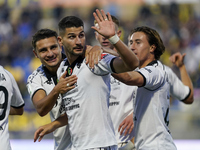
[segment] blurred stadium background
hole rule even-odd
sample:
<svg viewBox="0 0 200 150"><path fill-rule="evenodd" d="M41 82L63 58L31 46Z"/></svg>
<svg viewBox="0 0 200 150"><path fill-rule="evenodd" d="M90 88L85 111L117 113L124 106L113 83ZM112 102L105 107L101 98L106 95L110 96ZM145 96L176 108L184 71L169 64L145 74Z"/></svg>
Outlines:
<svg viewBox="0 0 200 150"><path fill-rule="evenodd" d="M97 8L103 9L118 17L120 21L121 29L123 32L122 39L126 44L129 31L137 26L146 25L156 29L161 36L166 47L166 53L160 58L163 63L171 67L179 75L177 68L172 65L168 59L170 55L176 52L187 53L185 60L186 66L192 80L195 89L194 94L195 102L191 105L185 105L175 99L171 100L170 125L171 133L177 144L183 146L178 150L185 150L189 146L188 150L200 149L200 75L200 0L0 0L0 64L12 73L18 84L25 101L25 111L23 116L17 117L9 117L9 124L10 136L13 147L13 150L17 150L17 146L21 150L34 147L33 149L41 149L45 150L45 147L49 150L48 146L53 147L52 136L51 134L45 137L46 141L34 144L34 146L28 145L33 142L33 136L36 128L51 121L48 115L42 118L36 113L27 91L26 86L26 82L28 75L40 65L40 61L33 56L31 44L32 36L38 29L47 28L57 30L57 22L63 17L69 15L75 15L79 17L84 21L87 40L87 44L95 45L97 43L94 36L94 31L90 28L93 24L93 20L92 12ZM190 142L197 143L199 144L193 144ZM184 147L182 141L185 142ZM46 146L42 147L46 142ZM193 146L196 148L191 148Z"/></svg>

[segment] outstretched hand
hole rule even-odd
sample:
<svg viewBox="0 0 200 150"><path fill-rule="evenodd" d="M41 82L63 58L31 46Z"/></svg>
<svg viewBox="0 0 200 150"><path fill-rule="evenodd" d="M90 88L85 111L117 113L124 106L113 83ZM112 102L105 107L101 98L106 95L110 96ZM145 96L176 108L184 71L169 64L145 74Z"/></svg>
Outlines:
<svg viewBox="0 0 200 150"><path fill-rule="evenodd" d="M172 63L176 65L176 66L180 68L181 67L184 65L184 59L186 55L186 53L182 54L179 52L178 52L174 54L169 58Z"/></svg>
<svg viewBox="0 0 200 150"><path fill-rule="evenodd" d="M112 20L111 16L109 12L107 13L108 17L106 15L104 11L102 9L101 12L97 9L96 12L93 13L93 15L96 21L97 21L97 25L95 26L90 27L95 30L100 34L106 38L109 38L115 35L115 26Z"/></svg>

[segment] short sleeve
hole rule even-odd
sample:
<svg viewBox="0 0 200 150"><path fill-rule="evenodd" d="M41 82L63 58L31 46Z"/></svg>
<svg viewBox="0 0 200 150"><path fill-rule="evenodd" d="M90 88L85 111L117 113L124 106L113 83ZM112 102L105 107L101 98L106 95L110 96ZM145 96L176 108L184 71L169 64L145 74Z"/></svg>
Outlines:
<svg viewBox="0 0 200 150"><path fill-rule="evenodd" d="M40 89L43 89L45 91L44 87L41 85L41 80L39 76L37 76L37 73L35 73L31 74L28 78L27 83L27 88L31 98L32 100L32 98L36 92L37 91Z"/></svg>
<svg viewBox="0 0 200 150"><path fill-rule="evenodd" d="M15 108L20 107L24 106L24 101L22 97L21 93L17 84L14 78L11 73L7 72L9 74L12 84L13 90L13 94L11 98L11 106L13 107L17 107Z"/></svg>
<svg viewBox="0 0 200 150"><path fill-rule="evenodd" d="M110 73L114 73L112 61L117 57L110 54L104 53L103 53L101 58L102 58L97 65L95 65L94 69L89 68L94 74L99 75L101 76L106 75ZM90 66L88 65L87 65L88 67Z"/></svg>
<svg viewBox="0 0 200 150"><path fill-rule="evenodd" d="M170 93L172 96L173 97L178 99L179 100L185 100L188 96L190 94L190 90L188 86L184 85L182 82L177 76L170 68L166 66L166 69L168 80L170 87Z"/></svg>
<svg viewBox="0 0 200 150"><path fill-rule="evenodd" d="M164 71L161 71L160 68L157 67L157 68L153 66L147 66L145 67L138 70L138 71L144 78L145 82L144 87L150 90L156 90L158 88L164 83L165 79L165 75Z"/></svg>

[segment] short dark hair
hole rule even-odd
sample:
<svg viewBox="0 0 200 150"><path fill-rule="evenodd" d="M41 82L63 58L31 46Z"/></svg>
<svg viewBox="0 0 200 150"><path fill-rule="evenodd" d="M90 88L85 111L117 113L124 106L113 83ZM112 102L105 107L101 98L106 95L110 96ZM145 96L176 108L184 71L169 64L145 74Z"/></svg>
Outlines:
<svg viewBox="0 0 200 150"><path fill-rule="evenodd" d="M36 42L42 39L53 37L55 37L57 40L58 34L56 33L57 32L50 29L41 29L37 31L32 37L32 45L35 50L36 48Z"/></svg>
<svg viewBox="0 0 200 150"><path fill-rule="evenodd" d="M164 53L165 49L165 47L161 38L157 31L149 27L145 26L140 26L142 27L138 27L134 29L130 32L129 37L134 33L137 32L143 32L147 37L147 39L150 45L155 45L156 48L154 52L155 59L159 60L161 55Z"/></svg>
<svg viewBox="0 0 200 150"><path fill-rule="evenodd" d="M66 28L77 27L82 27L80 26L84 27L84 25L83 21L79 18L75 16L68 16L63 18L59 21L58 26L59 30L59 34L61 34L61 32L64 32Z"/></svg>

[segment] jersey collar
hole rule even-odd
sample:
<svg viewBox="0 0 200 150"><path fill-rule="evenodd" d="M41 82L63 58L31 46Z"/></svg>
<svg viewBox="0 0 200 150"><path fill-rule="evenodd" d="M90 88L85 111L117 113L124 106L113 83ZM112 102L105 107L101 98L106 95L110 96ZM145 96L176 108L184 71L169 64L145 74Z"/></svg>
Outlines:
<svg viewBox="0 0 200 150"><path fill-rule="evenodd" d="M152 65L157 64L158 66L158 64L157 60L154 60L147 65L148 66L154 66Z"/></svg>
<svg viewBox="0 0 200 150"><path fill-rule="evenodd" d="M64 66L68 66L66 70L67 72L67 73L66 77L70 76L73 72L73 70L76 64L77 64L77 67L80 68L82 61L83 63L84 58L81 56L79 56L70 66L70 64L67 59L64 65Z"/></svg>

